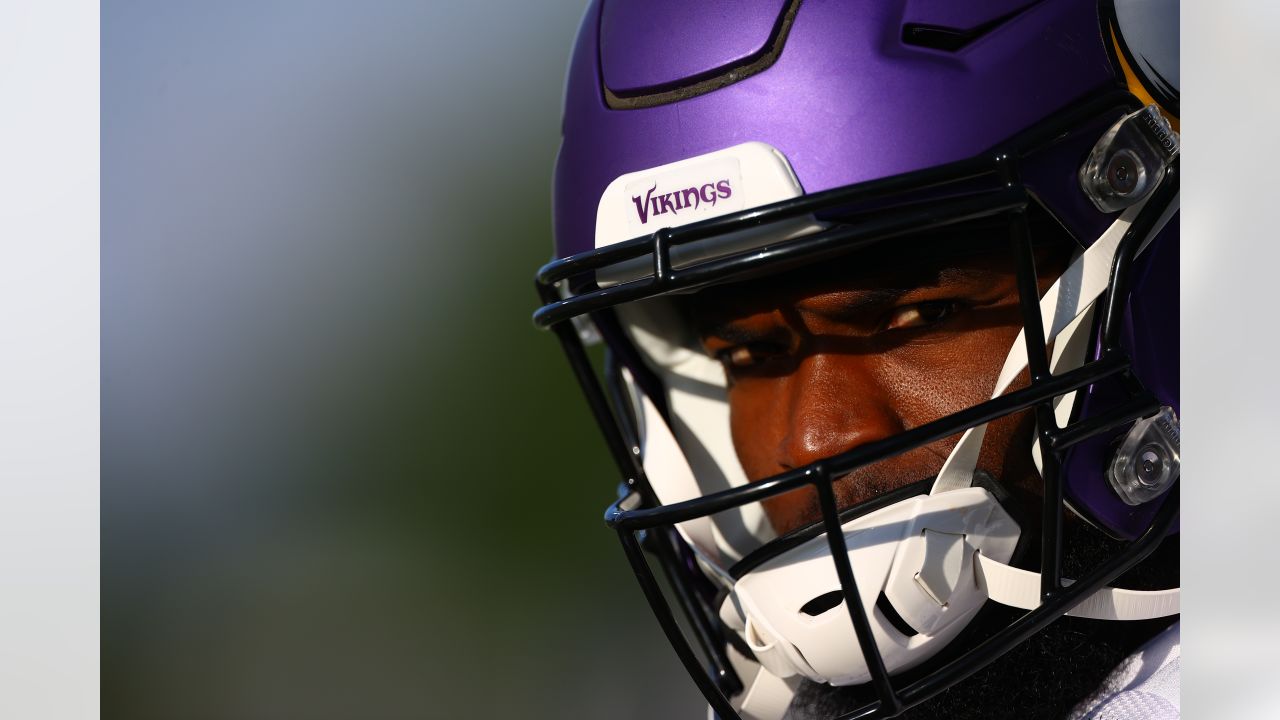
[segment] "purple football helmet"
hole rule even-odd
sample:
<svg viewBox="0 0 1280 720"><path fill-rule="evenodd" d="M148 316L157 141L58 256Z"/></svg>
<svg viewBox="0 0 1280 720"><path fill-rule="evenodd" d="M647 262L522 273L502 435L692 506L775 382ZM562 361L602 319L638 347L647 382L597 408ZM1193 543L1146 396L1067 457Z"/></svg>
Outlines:
<svg viewBox="0 0 1280 720"><path fill-rule="evenodd" d="M1177 615L1177 587L1126 589L1111 584L1178 537L1178 3L1018 0L845 3L792 0L594 0L586 13L570 63L554 192L555 257L538 272L537 326L556 331L621 474L621 497L606 514L667 637L719 718L782 718L802 685L865 688L865 702L838 717L894 717L958 684L1066 615L1117 624ZM700 348L680 303L698 291L821 266L974 224L1000 228L1016 270L1022 327L987 401L766 478L747 479L731 438L724 367ZM1043 508L1030 539L999 481L976 467L987 424L1024 411L1034 418L1035 433L1023 447L1042 482ZM959 438L937 475L855 505L841 506L831 488L836 478L952 436ZM1076 579L1064 577L1064 522L1086 525L1115 542ZM822 519L779 533L761 504L798 488L817 493ZM1037 287L1036 244L1045 219L1071 243L1070 261L1046 293ZM994 605L1018 610L997 627L974 620ZM603 362L595 362L586 348L603 343Z"/></svg>

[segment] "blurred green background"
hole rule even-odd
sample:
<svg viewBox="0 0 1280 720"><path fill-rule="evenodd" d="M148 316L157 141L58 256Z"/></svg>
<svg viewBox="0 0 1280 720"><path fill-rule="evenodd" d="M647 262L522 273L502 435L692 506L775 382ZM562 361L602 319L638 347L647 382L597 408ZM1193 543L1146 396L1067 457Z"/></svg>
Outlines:
<svg viewBox="0 0 1280 720"><path fill-rule="evenodd" d="M414 0L201 2L108 0L102 4L102 710L107 718L698 718L704 707L647 610L614 537L600 520L617 480L553 337L532 329L532 271L550 256L550 176L558 141L563 73L585 2L432 3Z"/></svg>

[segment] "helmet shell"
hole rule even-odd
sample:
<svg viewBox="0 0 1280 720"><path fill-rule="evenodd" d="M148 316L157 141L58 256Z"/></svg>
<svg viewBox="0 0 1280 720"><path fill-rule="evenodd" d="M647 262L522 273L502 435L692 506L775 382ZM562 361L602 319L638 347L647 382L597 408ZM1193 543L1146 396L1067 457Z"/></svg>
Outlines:
<svg viewBox="0 0 1280 720"><path fill-rule="evenodd" d="M1089 93L1117 84L1103 42L1096 5L1072 0L1030 2L954 3L936 0L883 3L800 2L774 61L768 68L718 89L650 107L612 109L605 94L633 90L638 82L678 87L677 75L694 73L686 82L708 75L710 63L738 57L758 40L737 44L744 26L748 37L757 38L764 18L778 22L786 8L776 2L711 3L719 12L700 11L694 32L671 36L674 21L640 22L647 18L687 17L691 4L675 0L595 0L586 13L570 63L566 90L562 145L556 162L553 205L557 257L563 257L592 249L597 204L606 186L619 176L751 141L762 141L783 152L806 193L912 171L977 155ZM904 43L905 25L939 26L976 33L976 37L957 51L946 51Z"/></svg>

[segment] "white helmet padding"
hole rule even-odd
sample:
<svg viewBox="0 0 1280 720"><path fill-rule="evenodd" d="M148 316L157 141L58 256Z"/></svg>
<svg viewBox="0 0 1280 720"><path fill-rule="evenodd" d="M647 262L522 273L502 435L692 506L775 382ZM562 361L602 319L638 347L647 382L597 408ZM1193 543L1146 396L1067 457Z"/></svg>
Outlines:
<svg viewBox="0 0 1280 720"><path fill-rule="evenodd" d="M872 632L889 672L908 669L926 660L955 638L986 600L985 588L975 581L976 553L1006 562L1013 556L1020 528L985 488L973 487L936 496L918 495L847 522L843 528L862 603L868 608ZM840 592L840 584L824 533L762 564L741 578L721 610L722 621L742 635L761 664L777 677L797 675L838 686L865 683L871 679ZM876 604L882 592L901 619L889 618Z"/></svg>
<svg viewBox="0 0 1280 720"><path fill-rule="evenodd" d="M631 339L662 382L671 425L662 418L655 405L632 384L632 396L640 399L642 459L651 485L663 505L680 502L747 483L731 439L725 377L720 363L704 354L672 301L656 299L631 304L619 309L620 320ZM703 557L725 570L740 558L776 535L758 503L750 505L681 524L678 529Z"/></svg>

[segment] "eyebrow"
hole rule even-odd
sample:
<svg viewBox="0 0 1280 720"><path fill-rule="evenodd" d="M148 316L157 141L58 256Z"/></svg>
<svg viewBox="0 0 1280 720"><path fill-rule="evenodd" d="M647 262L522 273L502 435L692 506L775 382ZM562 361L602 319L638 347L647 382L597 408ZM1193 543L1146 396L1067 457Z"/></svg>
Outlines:
<svg viewBox="0 0 1280 720"><path fill-rule="evenodd" d="M809 314L835 319L856 315L865 311L898 301L901 297L914 289L909 287L900 287L896 288L873 288L846 290L833 290L822 295L841 294L838 309L815 308L807 305L808 297L796 304L796 308L802 315Z"/></svg>
<svg viewBox="0 0 1280 720"><path fill-rule="evenodd" d="M736 345L757 342L768 337L773 334L780 334L780 328L774 327L765 331L756 331L742 326L739 319L725 321L704 329L698 329L697 334L700 339L715 338L727 343Z"/></svg>
<svg viewBox="0 0 1280 720"><path fill-rule="evenodd" d="M831 293L839 293L850 296L847 300L842 297L839 310L831 310L807 308L802 301L794 307L801 314L815 314L836 319L853 315L884 304L893 302L911 289L907 288L870 288L854 290L832 290ZM786 331L779 327L772 326L767 330L762 331L743 326L744 317L733 317L707 327L695 327L695 331L702 338L713 337L731 344L745 344L766 339L772 334L782 334Z"/></svg>

